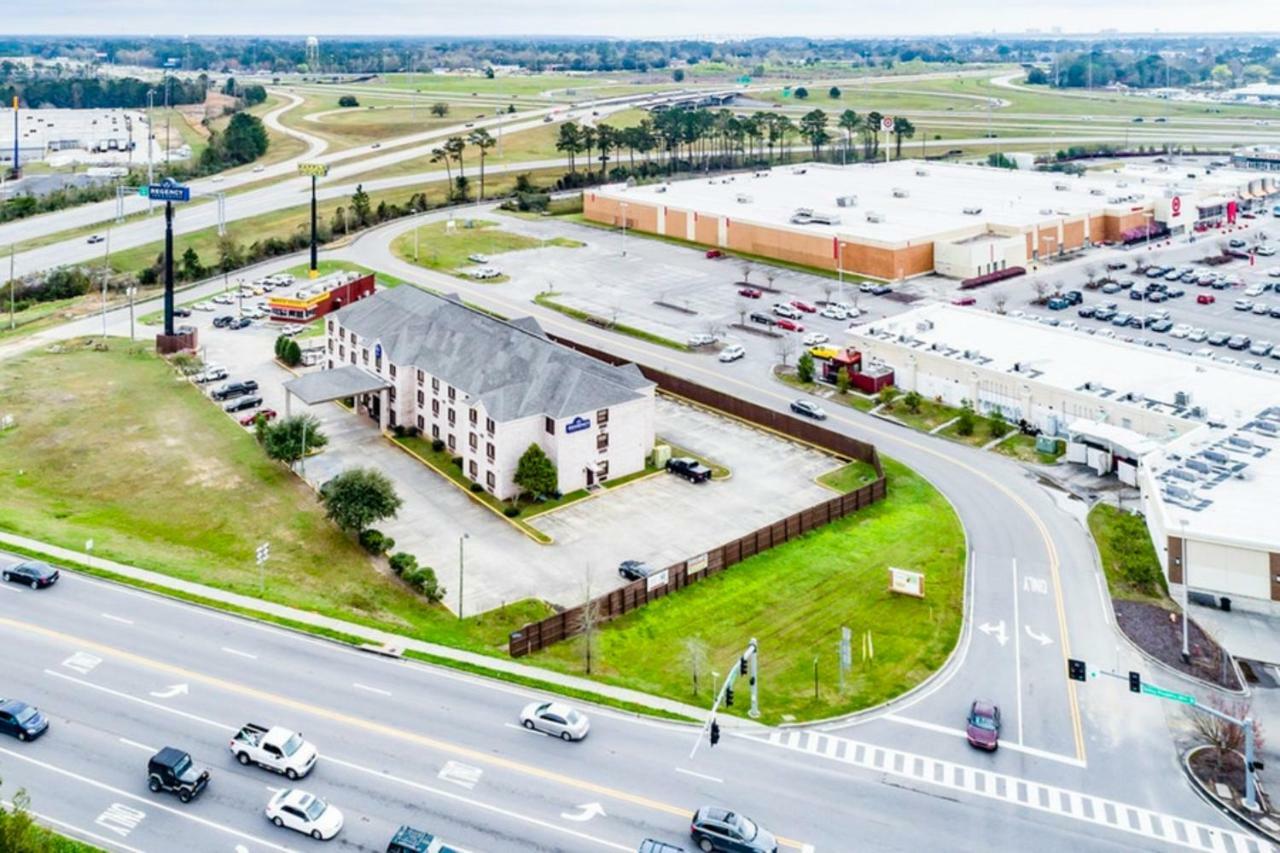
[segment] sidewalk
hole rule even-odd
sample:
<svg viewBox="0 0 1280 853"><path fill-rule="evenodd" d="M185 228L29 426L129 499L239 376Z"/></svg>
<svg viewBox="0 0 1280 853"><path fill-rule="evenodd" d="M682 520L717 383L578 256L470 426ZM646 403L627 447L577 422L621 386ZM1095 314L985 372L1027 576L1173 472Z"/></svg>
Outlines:
<svg viewBox="0 0 1280 853"><path fill-rule="evenodd" d="M519 663L513 659L490 656L427 642L276 603L233 593L148 570L92 556L85 553L44 543L40 541L0 531L0 545L8 544L43 554L55 561L64 560L211 600L309 625L363 638L372 646L416 651L465 664L535 680L547 684L600 695L619 701L700 720L706 717L707 709L636 691ZM730 715L719 719L722 726L741 729L749 728L764 729L759 724Z"/></svg>

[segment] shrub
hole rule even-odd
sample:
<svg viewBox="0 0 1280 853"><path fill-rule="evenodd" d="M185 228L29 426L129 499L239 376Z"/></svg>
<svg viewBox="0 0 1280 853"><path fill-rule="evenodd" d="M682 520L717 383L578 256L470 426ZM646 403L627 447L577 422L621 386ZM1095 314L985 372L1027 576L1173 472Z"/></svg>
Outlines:
<svg viewBox="0 0 1280 853"><path fill-rule="evenodd" d="M922 396L917 392L913 390L904 395L903 401L908 411L914 414L918 414L920 410L923 400Z"/></svg>
<svg viewBox="0 0 1280 853"><path fill-rule="evenodd" d="M381 555L392 549L395 543L394 539L373 528L369 528L359 533L359 544L368 552L375 555Z"/></svg>
<svg viewBox="0 0 1280 853"><path fill-rule="evenodd" d="M434 452L439 452L444 449L445 443L443 440L437 438L432 440L431 447Z"/></svg>
<svg viewBox="0 0 1280 853"><path fill-rule="evenodd" d="M891 409L895 400L899 393L896 387L889 385L881 389L877 395L877 403L886 409Z"/></svg>
<svg viewBox="0 0 1280 853"><path fill-rule="evenodd" d="M814 377L814 360L812 355L807 351L802 353L797 362L797 377L801 382L808 383L812 382Z"/></svg>
<svg viewBox="0 0 1280 853"><path fill-rule="evenodd" d="M520 515L520 508L513 506L508 506L504 508L503 513L507 518L514 518Z"/></svg>
<svg viewBox="0 0 1280 853"><path fill-rule="evenodd" d="M359 105L358 99L352 95L344 95L339 98L338 105L345 108L352 107L358 107Z"/></svg>
<svg viewBox="0 0 1280 853"><path fill-rule="evenodd" d="M402 578L424 596L431 603L438 603L443 597L446 591L439 583L433 569L426 566L409 571L402 575Z"/></svg>
<svg viewBox="0 0 1280 853"><path fill-rule="evenodd" d="M472 482L469 487L471 492L476 493L482 492L484 488L482 484L478 482Z"/></svg>
<svg viewBox="0 0 1280 853"><path fill-rule="evenodd" d="M967 437L973 435L975 428L975 417L973 411L966 406L961 411L958 417L956 427L956 431L959 435Z"/></svg>
<svg viewBox="0 0 1280 853"><path fill-rule="evenodd" d="M411 554L401 552L393 555L389 558L389 563L390 567L394 573L408 580L412 573L416 571L418 567L417 559Z"/></svg>
<svg viewBox="0 0 1280 853"><path fill-rule="evenodd" d="M990 435L994 438L999 438L1005 436L1012 428L1000 410L994 410L989 417L989 427Z"/></svg>
<svg viewBox="0 0 1280 853"><path fill-rule="evenodd" d="M463 466L463 458L459 456L456 456L451 459L452 464L457 467L461 469Z"/></svg>

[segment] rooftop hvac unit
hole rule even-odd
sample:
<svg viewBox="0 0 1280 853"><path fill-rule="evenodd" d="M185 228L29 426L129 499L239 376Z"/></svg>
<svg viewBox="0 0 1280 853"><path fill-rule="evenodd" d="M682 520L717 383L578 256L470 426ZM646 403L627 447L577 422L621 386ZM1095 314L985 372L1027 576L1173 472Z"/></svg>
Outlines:
<svg viewBox="0 0 1280 853"><path fill-rule="evenodd" d="M1202 451L1201 455L1211 462L1221 465L1226 465L1230 462L1229 458L1222 452L1210 449Z"/></svg>
<svg viewBox="0 0 1280 853"><path fill-rule="evenodd" d="M1057 191L1066 191L1069 189L1069 185L1065 183L1059 182L1054 184L1054 189Z"/></svg>
<svg viewBox="0 0 1280 853"><path fill-rule="evenodd" d="M1193 459L1189 459L1185 461L1186 467L1203 474L1211 473L1211 469L1209 465L1201 460Z"/></svg>
<svg viewBox="0 0 1280 853"><path fill-rule="evenodd" d="M1275 424L1268 421L1259 421L1254 425L1258 430L1269 435L1276 435L1278 431L1277 427Z"/></svg>
<svg viewBox="0 0 1280 853"><path fill-rule="evenodd" d="M921 168L917 168L915 171L915 175L920 177L924 177L929 175L928 170Z"/></svg>
<svg viewBox="0 0 1280 853"><path fill-rule="evenodd" d="M663 185L656 188L655 191L657 193L666 193L668 190L668 186Z"/></svg>
<svg viewBox="0 0 1280 853"><path fill-rule="evenodd" d="M842 221L838 215L830 213L817 212L812 215L810 221L815 224L838 225Z"/></svg>
<svg viewBox="0 0 1280 853"><path fill-rule="evenodd" d="M1174 397L1175 405L1179 407L1186 407L1190 401L1190 396L1189 392L1183 391L1176 391Z"/></svg>
<svg viewBox="0 0 1280 853"><path fill-rule="evenodd" d="M865 216L866 221L870 223L883 223L885 219L884 215L878 212L872 211L868 211Z"/></svg>
<svg viewBox="0 0 1280 853"><path fill-rule="evenodd" d="M916 328L917 332L925 332L931 330L934 326L933 322L929 320L923 320L917 323Z"/></svg>
<svg viewBox="0 0 1280 853"><path fill-rule="evenodd" d="M1246 448L1251 448L1253 445L1248 439L1242 436L1234 435L1228 437L1228 443L1235 447Z"/></svg>
<svg viewBox="0 0 1280 853"><path fill-rule="evenodd" d="M1120 188L1128 187L1128 182L1121 180L1116 182L1116 186Z"/></svg>
<svg viewBox="0 0 1280 853"><path fill-rule="evenodd" d="M892 188L892 196L895 198L905 198L909 197L909 193L906 189L902 188Z"/></svg>
<svg viewBox="0 0 1280 853"><path fill-rule="evenodd" d="M967 215L978 215L982 213L982 207L966 207L962 209L963 213Z"/></svg>
<svg viewBox="0 0 1280 853"><path fill-rule="evenodd" d="M1198 419L1206 417L1203 407L1199 406L1193 406L1190 411L1190 417Z"/></svg>
<svg viewBox="0 0 1280 853"><path fill-rule="evenodd" d="M752 203L753 199L750 195L744 194L737 194L736 201L741 204L748 204Z"/></svg>
<svg viewBox="0 0 1280 853"><path fill-rule="evenodd" d="M807 173L807 169L802 168L793 170L792 174L799 175L804 175Z"/></svg>
<svg viewBox="0 0 1280 853"><path fill-rule="evenodd" d="M1043 216L1048 216L1052 215L1053 211L1051 208L1044 208L1039 210L1039 214Z"/></svg>
<svg viewBox="0 0 1280 853"><path fill-rule="evenodd" d="M837 205L842 208L849 207L855 207L857 204L857 195L846 195L844 196L838 196L836 200Z"/></svg>

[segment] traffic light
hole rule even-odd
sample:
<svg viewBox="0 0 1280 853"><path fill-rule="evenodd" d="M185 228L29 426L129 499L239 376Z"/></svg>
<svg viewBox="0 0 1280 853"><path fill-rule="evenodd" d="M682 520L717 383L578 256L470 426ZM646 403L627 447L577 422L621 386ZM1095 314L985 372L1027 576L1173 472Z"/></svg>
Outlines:
<svg viewBox="0 0 1280 853"><path fill-rule="evenodd" d="M725 694L725 706L732 706L733 704L734 695L732 686L728 686L730 687L726 687Z"/></svg>
<svg viewBox="0 0 1280 853"><path fill-rule="evenodd" d="M1086 665L1085 661L1077 659L1068 659L1068 668L1069 680L1086 681Z"/></svg>
<svg viewBox="0 0 1280 853"><path fill-rule="evenodd" d="M1142 693L1140 673L1134 671L1129 671L1129 688L1131 692Z"/></svg>
<svg viewBox="0 0 1280 853"><path fill-rule="evenodd" d="M720 740L720 729L717 722L713 720L710 727L710 733L709 737L711 746L715 746Z"/></svg>
<svg viewBox="0 0 1280 853"><path fill-rule="evenodd" d="M748 657L745 655L740 658L740 662L739 673L744 676L748 674Z"/></svg>

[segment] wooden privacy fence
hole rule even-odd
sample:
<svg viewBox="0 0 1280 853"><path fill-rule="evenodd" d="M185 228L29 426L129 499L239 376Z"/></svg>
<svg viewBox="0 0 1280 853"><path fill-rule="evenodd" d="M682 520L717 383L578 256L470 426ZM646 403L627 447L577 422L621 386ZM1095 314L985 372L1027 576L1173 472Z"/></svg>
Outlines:
<svg viewBox="0 0 1280 853"><path fill-rule="evenodd" d="M833 497L708 551L671 565L646 578L525 626L509 635L509 655L521 657L583 632L584 616L590 607L594 623L613 619L724 570L744 560L884 499L886 492L886 482L876 446L647 366L638 365L645 376L665 391L872 466L878 475L876 480L848 493ZM626 361L567 339L552 335L553 340L607 362L618 364Z"/></svg>

